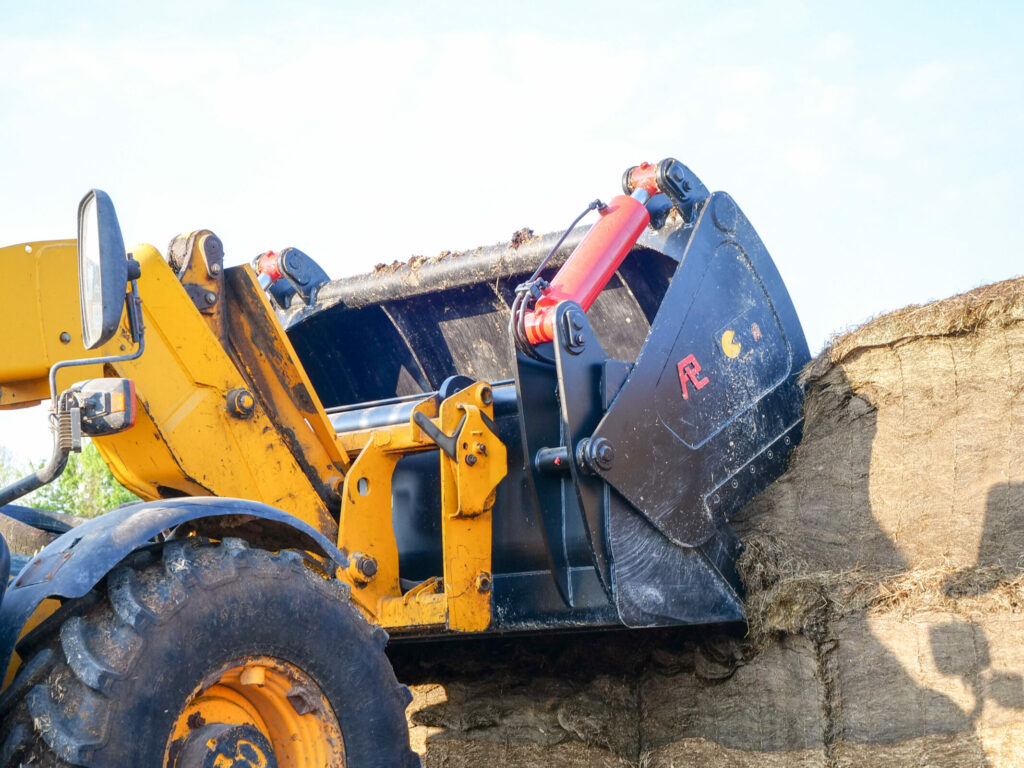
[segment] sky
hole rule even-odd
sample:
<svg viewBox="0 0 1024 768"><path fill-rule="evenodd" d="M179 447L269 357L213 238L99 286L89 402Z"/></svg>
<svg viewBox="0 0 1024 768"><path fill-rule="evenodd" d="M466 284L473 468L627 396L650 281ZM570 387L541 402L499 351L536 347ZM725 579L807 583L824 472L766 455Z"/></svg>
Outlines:
<svg viewBox="0 0 1024 768"><path fill-rule="evenodd" d="M366 271L378 263L495 243L526 226L540 233L564 228L589 200L615 196L625 167L674 156L693 169L709 188L729 192L754 224L788 286L813 353L830 337L877 314L1018 275L1024 193L1024 3L868 2L522 2L258 2L0 2L0 243L73 238L78 201L89 188L103 188L113 197L127 243L150 242L162 250L175 234L208 227L224 241L227 263L243 263L264 250L298 246L337 277ZM0 444L25 458L44 459L50 442L41 412L0 415Z"/></svg>

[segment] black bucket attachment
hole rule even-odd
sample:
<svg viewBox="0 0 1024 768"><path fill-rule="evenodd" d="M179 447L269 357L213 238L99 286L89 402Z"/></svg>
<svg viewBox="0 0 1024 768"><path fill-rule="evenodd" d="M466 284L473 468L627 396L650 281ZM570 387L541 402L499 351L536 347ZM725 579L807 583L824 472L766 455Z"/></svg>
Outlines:
<svg viewBox="0 0 1024 768"><path fill-rule="evenodd" d="M322 285L308 304L295 302L283 316L293 344L339 431L402 421L415 395L438 391L449 377L462 374L516 394L501 437L508 444L510 467L494 508L495 628L591 624L610 614L629 627L742 620L735 561L740 546L727 527L729 516L778 476L800 435L802 394L796 376L810 358L802 330L782 280L753 227L727 194L714 192L680 210L662 194L649 201L652 223L587 314L571 301L558 305L554 341L538 347L540 362L517 353L508 332L515 287L527 279L561 235L517 238L520 242L413 262ZM394 521L400 549L408 562L427 563L432 542L421 519L429 503L395 497ZM572 232L549 266L549 278L586 233ZM556 596L538 594L537 569L550 570Z"/></svg>

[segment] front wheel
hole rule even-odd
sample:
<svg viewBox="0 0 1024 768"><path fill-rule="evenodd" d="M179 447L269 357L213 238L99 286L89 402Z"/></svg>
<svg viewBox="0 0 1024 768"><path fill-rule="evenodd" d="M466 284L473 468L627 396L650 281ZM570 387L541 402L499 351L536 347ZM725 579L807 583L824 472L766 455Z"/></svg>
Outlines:
<svg viewBox="0 0 1024 768"><path fill-rule="evenodd" d="M272 553L229 539L220 544L190 539L168 543L161 551L138 553L112 572L92 596L63 606L45 627L32 633L19 675L3 698L8 704L0 739L0 767L35 766L160 766L167 768L235 767L369 768L419 765L410 749L404 710L410 698L407 689L397 683L384 651L386 633L368 624L349 601L347 586L316 574L296 552Z"/></svg>

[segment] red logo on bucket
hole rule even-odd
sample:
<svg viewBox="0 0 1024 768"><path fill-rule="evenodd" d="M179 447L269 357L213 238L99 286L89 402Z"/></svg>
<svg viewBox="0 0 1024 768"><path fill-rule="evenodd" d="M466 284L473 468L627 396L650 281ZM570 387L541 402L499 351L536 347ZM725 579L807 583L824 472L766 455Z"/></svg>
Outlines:
<svg viewBox="0 0 1024 768"><path fill-rule="evenodd" d="M678 363L677 368L679 375L682 392L684 399L689 400L688 383L692 383L696 390L699 390L709 383L709 377L700 378L701 367L692 353Z"/></svg>

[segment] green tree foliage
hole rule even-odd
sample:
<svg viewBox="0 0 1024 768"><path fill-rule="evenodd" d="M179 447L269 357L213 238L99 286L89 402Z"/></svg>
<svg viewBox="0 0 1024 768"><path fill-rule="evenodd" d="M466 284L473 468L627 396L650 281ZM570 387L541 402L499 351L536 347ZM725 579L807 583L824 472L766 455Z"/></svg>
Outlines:
<svg viewBox="0 0 1024 768"><path fill-rule="evenodd" d="M5 447L0 444L0 487L3 487L19 479L24 473L19 470L10 451Z"/></svg>
<svg viewBox="0 0 1024 768"><path fill-rule="evenodd" d="M72 454L64 471L56 480L33 493L25 503L37 508L56 510L83 517L95 517L121 504L139 499L121 485L111 474L95 445L89 442L80 454Z"/></svg>
<svg viewBox="0 0 1024 768"><path fill-rule="evenodd" d="M50 509L84 517L95 517L121 504L139 499L114 479L95 446L90 441L80 454L71 454L66 469L55 481L20 499L16 503L42 509ZM43 466L43 461L29 467L20 466L6 448L0 445L0 488Z"/></svg>

